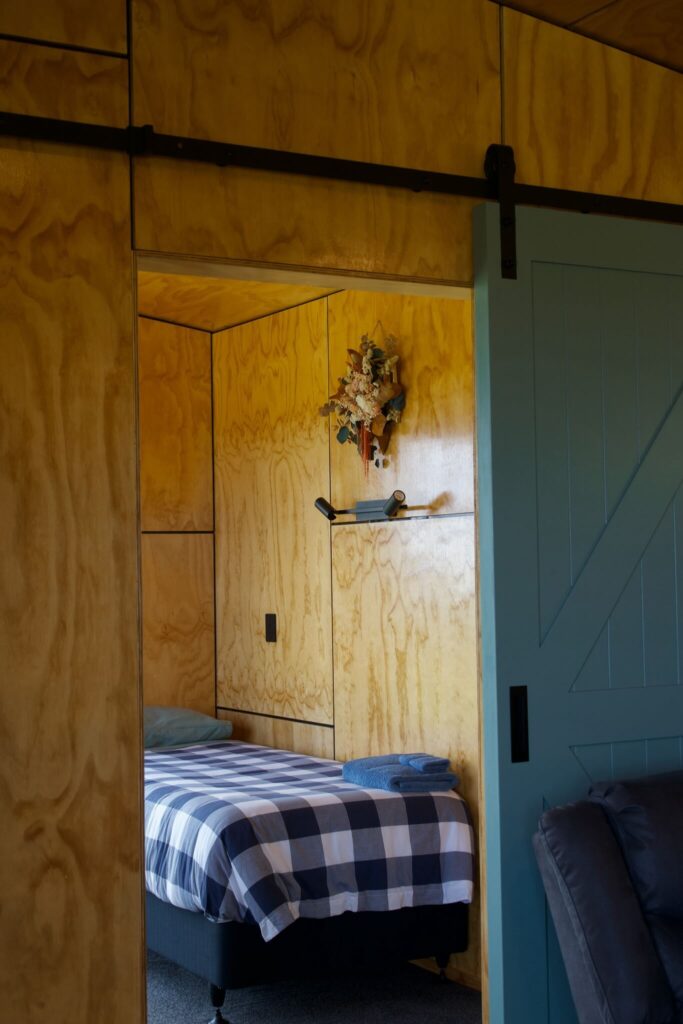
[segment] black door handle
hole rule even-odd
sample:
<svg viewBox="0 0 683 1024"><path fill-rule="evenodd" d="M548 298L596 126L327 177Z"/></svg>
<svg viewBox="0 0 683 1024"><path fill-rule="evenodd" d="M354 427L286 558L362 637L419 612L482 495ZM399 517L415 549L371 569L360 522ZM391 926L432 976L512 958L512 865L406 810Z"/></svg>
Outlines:
<svg viewBox="0 0 683 1024"><path fill-rule="evenodd" d="M511 740L511 759L513 763L529 762L528 709L527 686L511 686L510 691L510 718Z"/></svg>

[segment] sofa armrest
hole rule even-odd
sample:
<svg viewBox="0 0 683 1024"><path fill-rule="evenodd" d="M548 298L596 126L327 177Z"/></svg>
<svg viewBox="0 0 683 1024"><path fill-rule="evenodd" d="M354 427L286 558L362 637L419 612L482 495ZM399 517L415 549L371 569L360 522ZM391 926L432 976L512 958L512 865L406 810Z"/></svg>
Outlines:
<svg viewBox="0 0 683 1024"><path fill-rule="evenodd" d="M674 1024L677 1018L673 997L657 955L619 847L603 811L594 804L583 802L545 811L533 841L536 855L566 968L580 1024Z"/></svg>

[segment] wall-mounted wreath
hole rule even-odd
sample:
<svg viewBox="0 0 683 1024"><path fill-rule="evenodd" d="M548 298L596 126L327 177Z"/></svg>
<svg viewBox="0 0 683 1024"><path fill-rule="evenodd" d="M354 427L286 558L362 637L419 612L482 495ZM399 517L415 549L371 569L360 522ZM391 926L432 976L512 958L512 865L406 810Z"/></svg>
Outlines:
<svg viewBox="0 0 683 1024"><path fill-rule="evenodd" d="M347 373L339 379L339 389L320 410L322 416L337 414L337 441L342 444L349 443L356 446L366 469L372 461L377 467L385 465L384 458L394 424L399 423L405 404L405 395L399 381L398 356L395 352L396 340L392 335L386 336L381 349L368 334L361 338L360 351L348 348Z"/></svg>

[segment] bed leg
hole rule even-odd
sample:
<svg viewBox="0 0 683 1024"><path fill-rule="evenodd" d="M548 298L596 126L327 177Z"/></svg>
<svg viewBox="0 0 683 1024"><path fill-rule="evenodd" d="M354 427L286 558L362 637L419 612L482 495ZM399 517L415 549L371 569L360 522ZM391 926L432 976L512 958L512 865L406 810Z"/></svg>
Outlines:
<svg viewBox="0 0 683 1024"><path fill-rule="evenodd" d="M446 969L448 966L450 959L450 954L439 954L435 957L439 971L439 976L442 982L447 982L448 980L446 973Z"/></svg>
<svg viewBox="0 0 683 1024"><path fill-rule="evenodd" d="M214 1017L207 1024L231 1024L222 1014L221 1009L225 1000L226 991L210 983L210 996L212 1005L215 1009Z"/></svg>

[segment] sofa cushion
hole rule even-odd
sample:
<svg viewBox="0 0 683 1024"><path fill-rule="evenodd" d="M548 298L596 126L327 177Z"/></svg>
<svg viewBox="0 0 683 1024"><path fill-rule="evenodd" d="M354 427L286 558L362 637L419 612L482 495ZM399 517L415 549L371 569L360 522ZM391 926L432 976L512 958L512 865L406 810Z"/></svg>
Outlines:
<svg viewBox="0 0 683 1024"><path fill-rule="evenodd" d="M616 835L658 953L677 1003L679 1013L683 1013L683 770L627 781L606 782L592 786L589 799L603 808Z"/></svg>
<svg viewBox="0 0 683 1024"><path fill-rule="evenodd" d="M585 801L545 811L533 843L558 936L579 1020L583 1024L674 1024L678 1019L672 994L630 880L624 860L606 816L599 807Z"/></svg>

